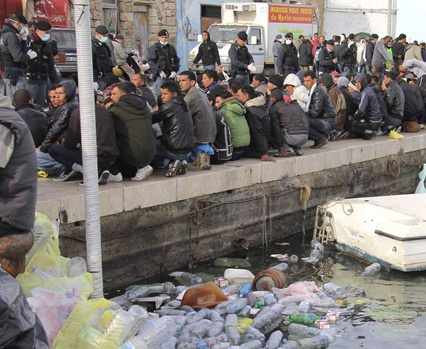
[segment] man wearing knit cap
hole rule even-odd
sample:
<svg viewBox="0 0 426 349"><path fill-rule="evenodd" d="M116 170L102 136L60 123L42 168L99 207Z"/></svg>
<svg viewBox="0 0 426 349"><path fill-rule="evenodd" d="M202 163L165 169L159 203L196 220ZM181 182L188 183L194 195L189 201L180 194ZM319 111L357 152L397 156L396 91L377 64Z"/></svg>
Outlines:
<svg viewBox="0 0 426 349"><path fill-rule="evenodd" d="M92 42L93 62L94 77L95 81L99 84L100 89L103 89L112 84L118 82L118 79L113 75L112 71L113 67L112 52L109 46L108 30L105 25L100 25L95 28L95 37Z"/></svg>
<svg viewBox="0 0 426 349"><path fill-rule="evenodd" d="M33 58L29 58L27 74L28 83L27 88L31 94L32 97L35 104L40 105L46 105L47 92L49 81L53 84L57 82L57 75L54 63L52 48L48 43L50 39L50 33L51 25L46 20L39 20L34 25L34 30L31 36L30 51L34 52Z"/></svg>
<svg viewBox="0 0 426 349"><path fill-rule="evenodd" d="M254 64L254 60L247 47L248 36L246 32L242 31L237 34L236 41L232 44L228 54L230 58L231 64L231 74L233 78L242 81L244 85L249 85L249 73L256 73L256 68Z"/></svg>

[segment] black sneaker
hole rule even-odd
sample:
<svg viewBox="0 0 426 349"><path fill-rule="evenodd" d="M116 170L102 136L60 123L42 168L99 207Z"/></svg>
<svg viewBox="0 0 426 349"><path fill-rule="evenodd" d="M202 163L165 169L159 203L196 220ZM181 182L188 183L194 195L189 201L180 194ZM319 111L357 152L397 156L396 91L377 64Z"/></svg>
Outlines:
<svg viewBox="0 0 426 349"><path fill-rule="evenodd" d="M80 180L83 178L82 174L79 172L71 170L72 171L61 173L58 177L54 179L54 181L59 182L64 182Z"/></svg>

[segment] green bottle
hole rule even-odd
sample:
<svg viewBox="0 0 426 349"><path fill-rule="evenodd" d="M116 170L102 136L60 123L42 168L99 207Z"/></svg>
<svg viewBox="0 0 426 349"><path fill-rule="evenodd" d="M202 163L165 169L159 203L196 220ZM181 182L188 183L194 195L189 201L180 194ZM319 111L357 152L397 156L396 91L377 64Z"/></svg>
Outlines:
<svg viewBox="0 0 426 349"><path fill-rule="evenodd" d="M314 314L310 313L303 314L298 313L290 315L288 319L290 324L292 323L299 324L312 327L315 326L316 320L317 322L320 318L320 317Z"/></svg>

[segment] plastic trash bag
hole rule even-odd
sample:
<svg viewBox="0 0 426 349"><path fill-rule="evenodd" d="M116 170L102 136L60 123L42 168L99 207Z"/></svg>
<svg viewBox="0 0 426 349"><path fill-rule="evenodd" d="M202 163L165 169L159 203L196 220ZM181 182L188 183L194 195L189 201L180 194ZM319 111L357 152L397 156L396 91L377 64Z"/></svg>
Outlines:
<svg viewBox="0 0 426 349"><path fill-rule="evenodd" d="M52 344L56 336L78 301L79 300L79 296L71 292L69 293L57 292L40 288L32 289L32 297L28 297L28 302L33 310L39 318L46 332L48 338L49 344Z"/></svg>
<svg viewBox="0 0 426 349"><path fill-rule="evenodd" d="M419 172L418 177L420 181L415 192L415 194L422 194L426 193L425 181L426 179L426 164L424 164L422 171Z"/></svg>
<svg viewBox="0 0 426 349"><path fill-rule="evenodd" d="M124 311L116 304L105 299L95 299L87 301L80 301L66 321L54 341L53 348L62 349L117 349L130 338L136 335L137 331L148 317L147 312L142 308L138 306L131 307L128 312Z"/></svg>
<svg viewBox="0 0 426 349"><path fill-rule="evenodd" d="M19 285L13 277L0 268L0 319L1 323L0 328L0 348L23 348L48 349L49 347L47 338L42 326L37 317L31 309L27 301L23 295Z"/></svg>
<svg viewBox="0 0 426 349"><path fill-rule="evenodd" d="M78 295L81 299L88 299L93 291L93 284L91 274L86 272L82 265L85 261L81 258L75 258L71 259L60 256L58 231L46 215L37 213L34 231L34 244L32 248L26 256L26 268L24 273L19 275L17 279L21 286L25 295L31 298L31 291L36 288L41 288L58 292L71 292Z"/></svg>

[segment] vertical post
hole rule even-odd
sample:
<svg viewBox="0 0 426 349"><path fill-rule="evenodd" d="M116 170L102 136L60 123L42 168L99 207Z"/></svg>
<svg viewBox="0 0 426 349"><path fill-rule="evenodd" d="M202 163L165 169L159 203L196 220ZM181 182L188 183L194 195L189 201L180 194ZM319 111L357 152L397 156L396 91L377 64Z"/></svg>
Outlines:
<svg viewBox="0 0 426 349"><path fill-rule="evenodd" d="M76 39L79 89L82 149L83 161L86 218L86 243L88 270L93 276L94 284L94 289L93 298L99 298L103 297L102 252L101 243L100 219L97 156L95 106L93 82L92 45L91 39L90 10L90 0L73 0Z"/></svg>
<svg viewBox="0 0 426 349"><path fill-rule="evenodd" d="M388 4L387 19L387 29L388 35L392 36L392 25L393 19L392 21L393 11L393 0L388 0Z"/></svg>

